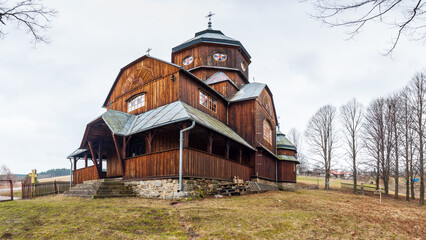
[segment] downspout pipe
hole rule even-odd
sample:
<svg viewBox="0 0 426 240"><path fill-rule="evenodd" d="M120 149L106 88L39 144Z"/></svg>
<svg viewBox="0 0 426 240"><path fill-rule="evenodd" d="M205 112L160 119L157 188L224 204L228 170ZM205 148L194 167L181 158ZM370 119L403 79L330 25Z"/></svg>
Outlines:
<svg viewBox="0 0 426 240"><path fill-rule="evenodd" d="M72 187L73 175L73 166L72 159L71 158L67 158L70 160L70 189Z"/></svg>
<svg viewBox="0 0 426 240"><path fill-rule="evenodd" d="M179 188L178 192L182 191L182 184L183 166L183 142L184 138L183 137L183 133L190 130L195 127L195 121L192 121L192 125L189 127L181 130L180 133L180 140L179 157Z"/></svg>

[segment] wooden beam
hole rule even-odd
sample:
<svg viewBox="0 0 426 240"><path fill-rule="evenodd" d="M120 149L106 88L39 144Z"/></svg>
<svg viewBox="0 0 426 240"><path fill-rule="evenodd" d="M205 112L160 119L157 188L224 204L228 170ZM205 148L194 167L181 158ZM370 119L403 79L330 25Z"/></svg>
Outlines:
<svg viewBox="0 0 426 240"><path fill-rule="evenodd" d="M212 154L213 140L214 133L213 132L209 132L208 135L208 150L207 148L208 153Z"/></svg>
<svg viewBox="0 0 426 240"><path fill-rule="evenodd" d="M191 131L187 131L183 133L183 147L188 147L189 145L189 132ZM185 122L184 122L181 129L184 129L189 127L190 126L189 123Z"/></svg>
<svg viewBox="0 0 426 240"><path fill-rule="evenodd" d="M242 163L242 158L243 150L241 146L239 148L239 163Z"/></svg>
<svg viewBox="0 0 426 240"><path fill-rule="evenodd" d="M145 135L146 147L146 152L147 154L152 153L152 142L154 135L155 134L151 131L147 131L149 132Z"/></svg>
<svg viewBox="0 0 426 240"><path fill-rule="evenodd" d="M231 142L229 139L227 139L226 144L225 158L228 159L229 159L229 155Z"/></svg>
<svg viewBox="0 0 426 240"><path fill-rule="evenodd" d="M90 141L88 141L88 145L92 156L92 160L95 165L95 166L97 170L97 177L99 180L100 176L99 169L96 159L95 152L93 151L92 142Z"/></svg>
<svg viewBox="0 0 426 240"><path fill-rule="evenodd" d="M102 158L103 160L102 156L101 147L101 142L99 142L98 145L98 151L97 155L98 153L99 168L100 175L102 175L102 167L103 163Z"/></svg>
<svg viewBox="0 0 426 240"><path fill-rule="evenodd" d="M122 174L124 177L124 164L123 164L121 155L119 149L119 147L114 134L115 133L111 132L115 147L118 158L120 165L120 166L122 170Z"/></svg>
<svg viewBox="0 0 426 240"><path fill-rule="evenodd" d="M85 152L84 157L85 164L85 168L89 167L88 166L87 152Z"/></svg>

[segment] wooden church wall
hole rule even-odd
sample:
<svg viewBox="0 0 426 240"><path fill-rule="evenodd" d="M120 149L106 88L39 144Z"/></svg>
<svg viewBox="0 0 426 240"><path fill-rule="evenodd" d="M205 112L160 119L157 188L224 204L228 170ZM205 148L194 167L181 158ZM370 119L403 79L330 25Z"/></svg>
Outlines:
<svg viewBox="0 0 426 240"><path fill-rule="evenodd" d="M214 69L203 68L199 68L197 69L191 70L191 73L198 77L200 79L204 81L218 72L222 72L226 74L238 87L240 87L245 84L246 84L246 80L242 78L240 74L241 74L234 70L229 70L213 68Z"/></svg>
<svg viewBox="0 0 426 240"><path fill-rule="evenodd" d="M255 165L255 174L259 177L274 181L276 180L276 175L275 177L276 171L275 172L276 165L276 160L269 156L270 155L261 150L260 150L256 152Z"/></svg>
<svg viewBox="0 0 426 240"><path fill-rule="evenodd" d="M109 177L113 177L122 176L123 172L122 174L121 164L119 162L118 156L117 155L115 149L111 149L107 154L107 172L106 176Z"/></svg>
<svg viewBox="0 0 426 240"><path fill-rule="evenodd" d="M180 91L179 89L180 94L179 98L180 100L197 109L216 118L226 124L226 113L227 103L222 99L215 93L198 81L193 79L187 75L181 73L179 77L180 85ZM216 112L214 112L200 104L200 90L204 91L207 94L212 97L216 100L217 106Z"/></svg>
<svg viewBox="0 0 426 240"><path fill-rule="evenodd" d="M250 144L253 146L255 145L255 130L253 127L255 123L255 100L246 101L238 102L230 104L229 111L229 115L228 119L229 127L237 133Z"/></svg>
<svg viewBox="0 0 426 240"><path fill-rule="evenodd" d="M179 85L178 78L178 68L154 59L147 58L135 64L124 71L117 83L108 101L107 108L125 112L128 112L128 101L131 97L140 93L145 93L145 106L131 112L133 114L137 114L151 110L161 106L178 100L178 92L177 90ZM172 78L172 73L174 76L174 81Z"/></svg>
<svg viewBox="0 0 426 240"><path fill-rule="evenodd" d="M247 80L248 78L248 59L246 59L237 47L216 45L217 44L209 44L203 43L203 46L197 45L193 46L193 47L176 53L172 53L172 62L183 67L185 69L190 69L202 66L223 67L237 69L241 71ZM220 53L228 55L226 61L217 61L212 57L216 53ZM194 59L192 63L188 65L183 65L183 60L191 55ZM245 71L244 71L241 63L245 64Z"/></svg>
<svg viewBox="0 0 426 240"><path fill-rule="evenodd" d="M227 98L234 94L238 89L228 81L224 81L226 82L222 82L210 85L210 87L211 87L218 92L223 96Z"/></svg>
<svg viewBox="0 0 426 240"><path fill-rule="evenodd" d="M256 100L255 109L256 121L255 125L256 133L256 140L273 152L276 153L276 125L275 116L273 111L271 98L268 92L264 89L260 95ZM265 118L270 123L272 132L272 144L266 141L263 136L264 129L263 129Z"/></svg>
<svg viewBox="0 0 426 240"><path fill-rule="evenodd" d="M296 154L294 151L290 150L281 149L277 149L277 153L278 155L282 155L295 156Z"/></svg>
<svg viewBox="0 0 426 240"><path fill-rule="evenodd" d="M297 165L293 162L285 161L278 161L278 181L291 182L296 182L296 178L295 165Z"/></svg>

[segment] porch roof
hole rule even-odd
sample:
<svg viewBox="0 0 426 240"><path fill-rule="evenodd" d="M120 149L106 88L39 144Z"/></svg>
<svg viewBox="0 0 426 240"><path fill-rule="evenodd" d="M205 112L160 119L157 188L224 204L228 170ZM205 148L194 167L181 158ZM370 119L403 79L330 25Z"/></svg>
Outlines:
<svg viewBox="0 0 426 240"><path fill-rule="evenodd" d="M177 101L137 115L135 115L114 110L109 110L101 116L104 121L114 134L118 135L127 136L133 135L138 133L156 128L174 123L185 121L187 120L194 121L198 124L210 129L231 139L255 151L257 150L249 144L240 136L230 128L215 118L180 101Z"/></svg>
<svg viewBox="0 0 426 240"><path fill-rule="evenodd" d="M70 158L79 156L81 154L87 152L85 151L89 151L87 150L89 149L79 148L77 149L71 153L71 154L67 156L67 159L71 159Z"/></svg>

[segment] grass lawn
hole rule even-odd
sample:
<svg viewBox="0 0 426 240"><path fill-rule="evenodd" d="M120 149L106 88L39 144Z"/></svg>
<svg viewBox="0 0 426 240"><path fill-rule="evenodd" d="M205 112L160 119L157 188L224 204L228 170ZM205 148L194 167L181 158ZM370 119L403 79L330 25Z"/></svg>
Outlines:
<svg viewBox="0 0 426 240"><path fill-rule="evenodd" d="M136 239L355 239L423 239L426 234L426 208L386 197L380 205L377 198L349 194L337 191L309 190L299 190L295 192L274 192L216 199L212 198L184 202L173 207L171 201L134 198L114 199L87 199L66 197L61 195L55 196L41 197L34 200L25 200L5 202L0 203L0 239Z"/></svg>

